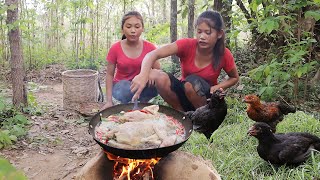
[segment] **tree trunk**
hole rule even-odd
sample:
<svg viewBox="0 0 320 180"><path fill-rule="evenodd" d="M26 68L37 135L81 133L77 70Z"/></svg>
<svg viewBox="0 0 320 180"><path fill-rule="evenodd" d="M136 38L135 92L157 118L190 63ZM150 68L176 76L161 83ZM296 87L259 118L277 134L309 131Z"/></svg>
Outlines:
<svg viewBox="0 0 320 180"><path fill-rule="evenodd" d="M177 40L177 0L171 0L171 10L170 17L171 15L170 28L170 34L171 42L173 42ZM174 65L172 69L172 73L175 73L175 67L176 67L178 63L179 65L178 57L174 55L174 56L171 57L174 63Z"/></svg>
<svg viewBox="0 0 320 180"><path fill-rule="evenodd" d="M95 52L95 43L94 45L95 39L95 31L96 33L94 26L94 21L93 21L89 24L91 24L91 47L90 45L91 49L90 47L91 53L90 53L91 55L90 60L92 63L93 64L94 59L95 55L94 50ZM93 9L88 10L90 11L90 18L94 19L94 14Z"/></svg>
<svg viewBox="0 0 320 180"><path fill-rule="evenodd" d="M189 0L188 3L189 8L188 11L188 36L189 38L193 38L194 36L194 10L195 0Z"/></svg>
<svg viewBox="0 0 320 180"><path fill-rule="evenodd" d="M221 15L225 24L225 33L229 33L231 28L231 17L229 17L230 12L232 9L232 4L233 0L228 0L224 1L220 0L214 0L213 9L221 13ZM230 40L228 37L226 40L228 45L230 41Z"/></svg>
<svg viewBox="0 0 320 180"><path fill-rule="evenodd" d="M163 3L162 12L162 18L163 16L162 23L168 22L167 21L167 11L166 0L162 0L164 1L161 3Z"/></svg>
<svg viewBox="0 0 320 180"><path fill-rule="evenodd" d="M315 85L316 84L320 85L320 69L319 67L316 73L312 79L311 80L311 85Z"/></svg>
<svg viewBox="0 0 320 180"><path fill-rule="evenodd" d="M7 51L8 52L6 35L4 34L6 34L4 28L1 28L0 32L1 42L0 40L0 45L2 61L2 67L6 66L5 65L5 62L8 61L8 55ZM1 18L0 22L0 26L3 27L3 21Z"/></svg>
<svg viewBox="0 0 320 180"><path fill-rule="evenodd" d="M222 0L214 0L213 6L213 10L219 11L219 13L222 9L223 5Z"/></svg>
<svg viewBox="0 0 320 180"><path fill-rule="evenodd" d="M16 7L13 9L9 8L7 11L7 25L13 25L13 27L8 31L8 35L10 47L11 59L11 69L13 96L13 103L15 107L20 108L21 108L21 105L27 105L27 98L25 85L24 80L25 78L24 65L21 46L21 40L19 28L16 24L17 24L18 16L18 0L6 0L5 2L7 6Z"/></svg>
<svg viewBox="0 0 320 180"><path fill-rule="evenodd" d="M126 0L123 0L123 14L127 13L126 12Z"/></svg>
<svg viewBox="0 0 320 180"><path fill-rule="evenodd" d="M155 18L156 20L155 15L155 1L153 0L151 0L151 5L152 13L151 20L151 24L154 25L155 23Z"/></svg>
<svg viewBox="0 0 320 180"><path fill-rule="evenodd" d="M95 46L96 44L95 53L95 59L97 60L99 57L99 0L97 0L96 13L96 42Z"/></svg>

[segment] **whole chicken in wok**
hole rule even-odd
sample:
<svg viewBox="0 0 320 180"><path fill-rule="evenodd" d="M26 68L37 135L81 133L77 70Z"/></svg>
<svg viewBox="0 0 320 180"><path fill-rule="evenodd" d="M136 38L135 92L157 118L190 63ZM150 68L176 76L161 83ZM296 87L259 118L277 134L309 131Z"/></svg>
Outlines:
<svg viewBox="0 0 320 180"><path fill-rule="evenodd" d="M112 115L102 120L101 124L96 128L95 133L96 137L102 142L114 147L125 149L146 149L170 146L182 142L184 139L184 129L182 124L177 120L172 117L159 112L159 106L157 105L145 106L142 110L135 110L126 112L122 112L118 114Z"/></svg>

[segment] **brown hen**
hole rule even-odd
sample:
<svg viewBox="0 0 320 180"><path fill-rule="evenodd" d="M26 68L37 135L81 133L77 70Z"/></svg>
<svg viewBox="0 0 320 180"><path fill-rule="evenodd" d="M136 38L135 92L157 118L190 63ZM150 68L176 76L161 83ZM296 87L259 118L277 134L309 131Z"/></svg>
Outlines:
<svg viewBox="0 0 320 180"><path fill-rule="evenodd" d="M287 104L288 103L280 102L264 102L260 101L260 98L256 95L248 95L244 97L244 102L247 103L247 113L248 117L254 121L259 122L264 122L268 124L271 128L274 133L276 130L276 126L279 122L283 120L284 116L288 114L289 113L294 113L296 112L296 108Z"/></svg>

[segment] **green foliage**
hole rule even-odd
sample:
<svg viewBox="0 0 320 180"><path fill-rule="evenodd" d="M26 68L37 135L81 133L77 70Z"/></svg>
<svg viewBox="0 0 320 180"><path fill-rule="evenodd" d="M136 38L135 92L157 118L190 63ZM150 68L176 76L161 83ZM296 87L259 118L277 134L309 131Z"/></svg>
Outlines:
<svg viewBox="0 0 320 180"><path fill-rule="evenodd" d="M252 78L261 85L260 90L258 94L269 100L275 97L275 94L282 92L286 89L284 88L291 89L295 86L293 82L294 78L300 78L306 75L314 69L317 63L316 61L306 62L304 58L309 52L308 48L315 40L308 38L303 41L287 46L282 47L284 52L282 56L279 57L279 54L269 54L270 57L273 58L269 63L261 65L258 67L250 71L249 73Z"/></svg>
<svg viewBox="0 0 320 180"><path fill-rule="evenodd" d="M28 91L27 95L28 105L28 106L23 108L23 112L33 115L38 115L38 116L44 113L43 112L43 111L36 100L36 99L32 91Z"/></svg>
<svg viewBox="0 0 320 180"><path fill-rule="evenodd" d="M318 67L316 60L311 59L312 55L317 47L319 43L315 37L315 32L309 32L312 30L305 28L306 18L312 18L317 21L320 16L320 11L316 8L311 7L319 7L319 3L314 1L285 1L278 3L267 1L256 0L248 2L250 4L243 3L246 9L251 11L249 19L244 18L244 13L243 8L235 11L230 12L232 23L231 31L227 34L230 39L229 47L238 51L241 38L240 32L251 32L252 39L250 40L253 44L247 48L252 49L252 54L256 57L253 61L248 57L244 56L237 64L244 74L249 71L251 80L247 87L252 86L258 89L260 95L265 99L273 99L277 94L284 95L289 98L298 97L300 91L305 91L304 87L300 88L299 84L305 84L304 80ZM237 60L240 56L235 56ZM294 89L299 91L292 91Z"/></svg>
<svg viewBox="0 0 320 180"><path fill-rule="evenodd" d="M260 33L264 33L269 34L274 30L278 30L279 26L279 22L277 18L272 17L268 17L262 21L261 24L258 29L259 29Z"/></svg>
<svg viewBox="0 0 320 180"><path fill-rule="evenodd" d="M0 158L0 179L7 180L27 180L27 177L21 171L17 171L15 167L14 167L5 159L1 157Z"/></svg>
<svg viewBox="0 0 320 180"><path fill-rule="evenodd" d="M307 162L295 168L293 168L282 166L277 169L259 157L256 148L258 142L255 138L248 136L247 132L249 128L254 122L247 117L245 110L245 105L237 99L227 98L228 108L228 114L221 126L212 135L213 143L209 143L205 136L196 132L193 132L189 140L183 145L182 150L187 151L195 155L199 155L207 160L211 160L212 164L216 168L222 179L315 179L319 178L320 170L320 153L316 151L313 152ZM280 122L277 128L278 133L297 132L308 132L318 136L320 136L320 121L315 116L299 111L284 117L286 118L281 122Z"/></svg>
<svg viewBox="0 0 320 180"><path fill-rule="evenodd" d="M170 41L170 36L167 35L170 34L170 25L169 23L165 23L163 24L157 24L152 26L154 27L148 29L144 34L144 35L146 39L147 40L151 42L159 44L166 43Z"/></svg>
<svg viewBox="0 0 320 180"><path fill-rule="evenodd" d="M312 18L316 20L317 21L319 21L320 19L320 10L316 10L318 11L309 11L305 12L305 17L308 18Z"/></svg>
<svg viewBox="0 0 320 180"><path fill-rule="evenodd" d="M7 104L4 102L2 97L0 97L0 149L4 148L11 145L15 142L17 142L19 137L26 135L27 131L27 127L30 123L28 119L23 115L16 111L12 106Z"/></svg>
<svg viewBox="0 0 320 180"><path fill-rule="evenodd" d="M106 64L106 62L104 58L101 58L97 60L91 59L83 59L78 61L74 60L69 60L66 65L68 69L88 69L97 70L101 68L102 66Z"/></svg>

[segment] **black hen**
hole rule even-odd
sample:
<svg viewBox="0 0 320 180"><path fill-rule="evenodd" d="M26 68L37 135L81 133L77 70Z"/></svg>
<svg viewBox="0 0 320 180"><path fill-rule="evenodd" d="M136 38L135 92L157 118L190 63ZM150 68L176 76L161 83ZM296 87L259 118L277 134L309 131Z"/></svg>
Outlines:
<svg viewBox="0 0 320 180"><path fill-rule="evenodd" d="M277 166L286 164L287 165L292 165L296 166L304 162L308 157L312 149L316 149L316 150L320 151L320 138L311 134L307 133L300 132L295 132L283 134L273 134L271 127L267 124L263 122L257 122L249 129L248 134L257 138L259 142L257 149L259 156L266 161Z"/></svg>
<svg viewBox="0 0 320 180"><path fill-rule="evenodd" d="M212 134L221 124L225 118L225 117L227 113L227 105L224 99L226 93L220 90L218 90L214 93L213 93L208 104L198 108L194 111L190 111L186 112L186 115L191 119L193 123L193 127L195 131L202 133L206 136L207 139L211 139L210 138Z"/></svg>

